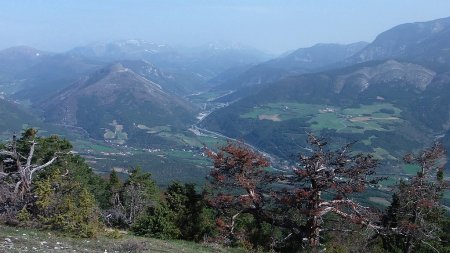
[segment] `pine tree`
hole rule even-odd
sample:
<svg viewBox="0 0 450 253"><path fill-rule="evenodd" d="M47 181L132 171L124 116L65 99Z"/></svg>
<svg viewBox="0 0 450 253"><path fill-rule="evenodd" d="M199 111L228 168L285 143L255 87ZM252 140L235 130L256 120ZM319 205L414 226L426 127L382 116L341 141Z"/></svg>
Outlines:
<svg viewBox="0 0 450 253"><path fill-rule="evenodd" d="M123 196L123 205L125 209L125 214L128 224L131 226L140 215L144 215L147 210L152 206L156 206L159 201L159 191L155 183L152 179L150 173L144 173L139 166L131 171L129 178L124 185Z"/></svg>
<svg viewBox="0 0 450 253"><path fill-rule="evenodd" d="M165 193L165 198L168 207L175 215L175 223L180 230L180 239L200 241L206 235L212 233L214 224L211 210L207 208L205 199L203 194L196 192L194 184L182 184L178 182L173 182L167 189Z"/></svg>

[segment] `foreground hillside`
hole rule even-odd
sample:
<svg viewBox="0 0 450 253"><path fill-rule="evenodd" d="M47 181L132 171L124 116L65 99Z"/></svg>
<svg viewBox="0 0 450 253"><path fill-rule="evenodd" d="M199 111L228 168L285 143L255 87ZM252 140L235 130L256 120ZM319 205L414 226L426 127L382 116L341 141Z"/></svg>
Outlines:
<svg viewBox="0 0 450 253"><path fill-rule="evenodd" d="M173 240L169 241L125 235L118 239L114 239L109 237L101 237L93 239L75 239L58 235L53 232L34 230L27 228L16 228L4 226L0 226L0 252L93 252L178 252L190 252L194 253L201 252L241 252L236 249L226 249L215 246L208 246L190 242Z"/></svg>
<svg viewBox="0 0 450 253"><path fill-rule="evenodd" d="M428 246L447 252L449 219L445 215L443 196L447 185L441 165L446 152L442 145L436 144L419 153L405 156L405 164L421 172L390 188L380 182L385 179L375 175L378 165L378 161L368 154L355 154L348 145L336 149L320 137L308 134L309 153L300 156L297 166L284 172L271 169L268 158L241 143L230 143L216 151L206 151L213 164L205 185L174 182L164 189L158 187L151 175L138 167L128 170L127 174L114 170L106 176L95 174L84 159L73 153L71 143L57 136L39 137L35 129L28 129L19 137L0 145L0 224L26 227L31 230L24 230L0 227L0 252L52 252L61 250L85 252L209 252L200 244L189 244L172 241L181 240L202 243L206 242L241 249L286 252L315 252L324 247L340 250L331 252L359 252L370 245L368 252L400 252L396 249L416 249L420 252ZM53 236L61 234L85 239L66 239ZM420 214L419 223L409 219L413 213ZM376 191L393 193L392 197L375 194ZM146 239L142 237L171 240L167 242ZM313 225L309 224L319 219L324 221ZM410 234L420 239L411 240ZM38 228L49 232L36 232ZM131 233L142 238L130 237ZM118 230L127 232L124 236ZM356 233L345 234L349 230Z"/></svg>

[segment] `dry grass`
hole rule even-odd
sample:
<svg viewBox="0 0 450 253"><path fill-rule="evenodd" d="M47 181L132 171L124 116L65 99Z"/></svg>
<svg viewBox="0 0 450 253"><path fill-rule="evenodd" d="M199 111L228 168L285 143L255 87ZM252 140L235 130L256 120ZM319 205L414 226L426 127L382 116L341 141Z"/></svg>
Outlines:
<svg viewBox="0 0 450 253"><path fill-rule="evenodd" d="M230 249L218 247L214 247L196 243L184 241L170 240L166 241L157 239L140 237L125 235L122 238L116 239L104 236L93 239L80 239L72 238L57 234L51 231L41 231L33 229L21 228L4 226L0 226L0 252L51 252L83 252L96 253L115 252L119 253L126 252L165 252L169 253L174 252L197 253L224 252L243 252L237 249Z"/></svg>

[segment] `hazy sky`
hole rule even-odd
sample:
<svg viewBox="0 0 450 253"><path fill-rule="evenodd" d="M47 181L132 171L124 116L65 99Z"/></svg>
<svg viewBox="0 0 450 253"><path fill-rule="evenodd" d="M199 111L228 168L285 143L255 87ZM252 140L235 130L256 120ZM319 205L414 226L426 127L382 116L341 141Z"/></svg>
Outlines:
<svg viewBox="0 0 450 253"><path fill-rule="evenodd" d="M156 42L191 46L203 44L213 41L221 41L238 42L274 53L280 53L284 51L309 46L321 42L331 42L346 43L364 40L370 42L381 32L401 23L428 20L450 16L450 0L263 0L103 0L0 0L0 49L18 45L26 45L49 51L64 51L78 45L83 45L91 42L124 39L142 39Z"/></svg>

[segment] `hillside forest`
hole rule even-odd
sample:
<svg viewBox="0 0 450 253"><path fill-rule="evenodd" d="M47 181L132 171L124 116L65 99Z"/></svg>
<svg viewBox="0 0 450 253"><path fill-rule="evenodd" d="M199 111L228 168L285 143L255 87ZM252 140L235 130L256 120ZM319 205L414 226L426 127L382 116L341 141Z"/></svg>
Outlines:
<svg viewBox="0 0 450 253"><path fill-rule="evenodd" d="M375 191L381 186L379 182L386 179L375 174L379 162L371 155L352 152L352 142L337 149L331 149L326 139L310 134L307 139L311 151L298 154L297 165L292 167L290 173L283 173L270 167L270 162L265 156L238 142L230 142L216 150L205 150L213 165L205 185L172 182L166 189L160 189L150 175L138 167L130 169L128 178L122 178L113 170L106 178L95 174L82 157L72 153L72 146L69 141L56 136L40 137L37 131L30 128L1 146L0 180L1 222L11 226L29 227L56 231L71 236L88 238L106 234L113 237L120 237L123 230L140 236L167 239L180 239L239 248L252 251L303 252L346 252L368 250L372 252L445 252L449 250L450 220L441 204L442 195L448 184L444 181L442 161L445 151L442 145L437 143L417 153L404 155L404 163L415 165L420 168L415 177L398 182L392 195L392 201L386 209L363 200L369 191Z"/></svg>

